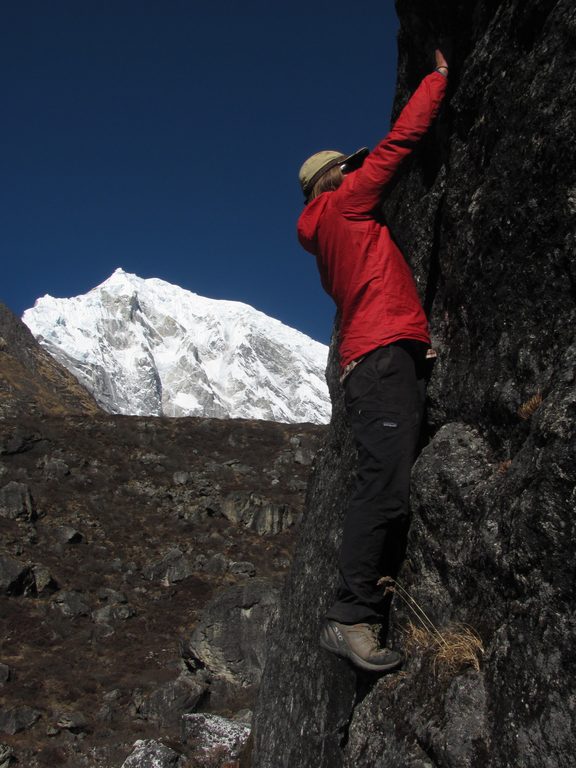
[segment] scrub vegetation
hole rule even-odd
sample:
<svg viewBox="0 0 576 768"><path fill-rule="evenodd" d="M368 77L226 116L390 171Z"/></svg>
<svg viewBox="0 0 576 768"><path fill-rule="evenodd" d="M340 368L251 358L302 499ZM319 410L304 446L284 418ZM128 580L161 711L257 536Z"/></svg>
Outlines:
<svg viewBox="0 0 576 768"><path fill-rule="evenodd" d="M519 407L517 412L519 417L524 420L529 420L536 411L541 405L543 400L542 395L539 390L537 393L525 402Z"/></svg>
<svg viewBox="0 0 576 768"><path fill-rule="evenodd" d="M431 656L435 675L440 676L453 676L467 668L471 668L478 672L480 668L480 660L484 651L482 640L473 629L465 625L454 625L439 631L432 631L426 627L409 622L404 630L405 636L405 647L409 650L419 650Z"/></svg>
<svg viewBox="0 0 576 768"><path fill-rule="evenodd" d="M401 584L390 577L383 577L378 583L385 588L385 594L396 594L410 610L416 621L409 621L403 630L405 637L405 646L408 651L420 651L431 657L434 671L437 676L452 676L469 667L476 671L480 671L480 660L484 651L482 640L472 627L461 624L453 624L441 629L436 626L420 605Z"/></svg>

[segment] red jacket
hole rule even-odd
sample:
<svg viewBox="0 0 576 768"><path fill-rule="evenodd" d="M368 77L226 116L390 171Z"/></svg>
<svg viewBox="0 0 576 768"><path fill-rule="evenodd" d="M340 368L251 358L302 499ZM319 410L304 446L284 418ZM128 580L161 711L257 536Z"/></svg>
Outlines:
<svg viewBox="0 0 576 768"><path fill-rule="evenodd" d="M428 324L418 296L412 272L391 236L387 226L376 220L374 213L381 201L384 188L393 177L401 163L428 129L438 111L446 89L446 77L435 71L423 80L400 115L392 130L368 156L360 169L345 176L338 190L323 193L306 206L298 221L298 235L301 245L316 257L323 287L334 300L340 313L340 362L342 369L351 361L376 348L400 339L413 339L429 343Z"/></svg>

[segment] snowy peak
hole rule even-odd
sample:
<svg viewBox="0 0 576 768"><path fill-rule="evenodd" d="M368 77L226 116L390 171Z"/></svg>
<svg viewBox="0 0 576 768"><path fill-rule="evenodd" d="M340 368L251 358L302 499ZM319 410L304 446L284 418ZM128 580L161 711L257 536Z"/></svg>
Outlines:
<svg viewBox="0 0 576 768"><path fill-rule="evenodd" d="M42 298L22 318L43 346L71 371L93 394L102 407L110 412L142 415L238 417L293 422L326 423L330 415L330 402L324 377L328 348L244 303L205 298L156 278L144 279L118 268L105 282L83 295L68 299Z"/></svg>

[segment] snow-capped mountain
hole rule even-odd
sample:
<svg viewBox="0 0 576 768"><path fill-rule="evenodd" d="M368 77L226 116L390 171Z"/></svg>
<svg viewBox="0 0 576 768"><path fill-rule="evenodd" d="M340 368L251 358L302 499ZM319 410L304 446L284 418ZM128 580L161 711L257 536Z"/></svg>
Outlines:
<svg viewBox="0 0 576 768"><path fill-rule="evenodd" d="M100 405L108 412L137 415L236 417L292 422L326 423L329 419L331 406L324 376L328 347L243 303L204 298L159 279L144 279L117 269L109 279L86 294L66 299L43 296L22 318L41 344L91 391Z"/></svg>

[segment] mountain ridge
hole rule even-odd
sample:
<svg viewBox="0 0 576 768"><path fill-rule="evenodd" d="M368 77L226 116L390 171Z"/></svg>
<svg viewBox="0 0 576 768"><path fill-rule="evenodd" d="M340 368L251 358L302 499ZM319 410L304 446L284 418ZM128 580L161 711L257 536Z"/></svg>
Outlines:
<svg viewBox="0 0 576 768"><path fill-rule="evenodd" d="M47 295L38 299L34 307L24 312L23 319L43 347L77 377L107 412L132 415L197 416L264 419L292 423L327 423L331 411L324 376L328 348L244 303L206 298L156 278L142 279L119 268L104 282L85 294L67 299L57 299Z"/></svg>

